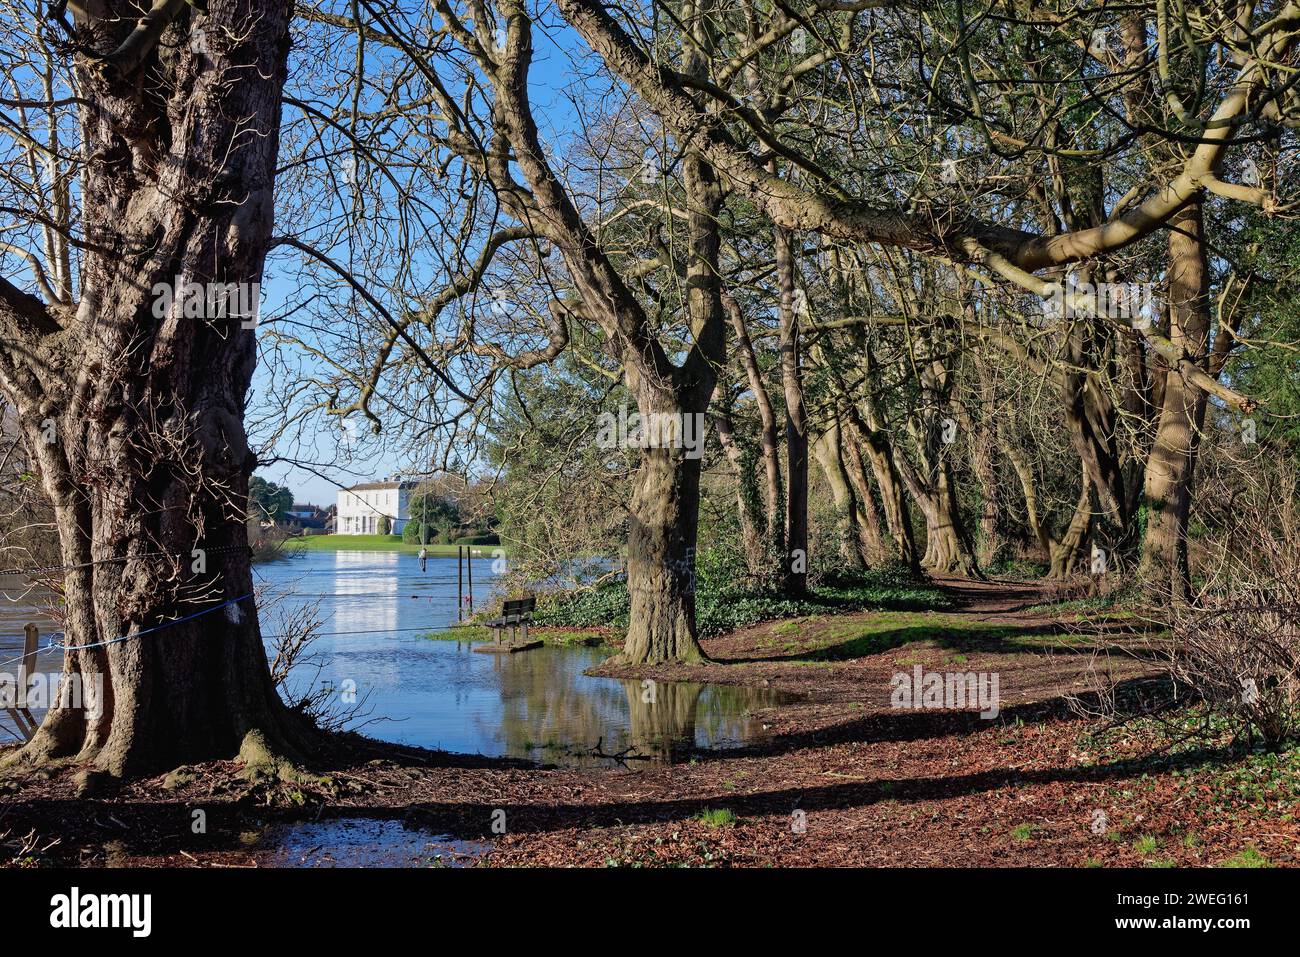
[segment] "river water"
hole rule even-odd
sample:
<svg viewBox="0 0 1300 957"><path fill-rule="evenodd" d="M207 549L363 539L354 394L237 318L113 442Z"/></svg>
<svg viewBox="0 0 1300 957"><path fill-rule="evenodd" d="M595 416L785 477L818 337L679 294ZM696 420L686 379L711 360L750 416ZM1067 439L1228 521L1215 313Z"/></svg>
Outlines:
<svg viewBox="0 0 1300 957"><path fill-rule="evenodd" d="M751 712L778 702L773 694L756 689L677 683L648 683L591 677L582 673L609 654L608 649L547 647L511 655L477 653L467 641L433 640L425 636L457 621L457 564L454 557L430 557L423 572L416 555L396 552L308 551L292 558L256 566L263 635L277 635L294 612L314 604L321 635L312 646L312 660L296 668L289 686L295 691L326 687L336 708L351 708L353 693L361 711L354 725L365 734L383 740L459 753L514 757L577 766L613 764L617 755L630 767L677 759L694 748L719 748L740 745L761 732ZM39 610L40 595L21 596L9 582L7 601L0 605L0 661L22 654L22 624L36 621L44 636L57 626ZM489 551L473 559L474 599L480 610L489 600L495 576ZM58 653L42 653L41 669L58 671ZM139 640L166 641L166 630ZM8 730L9 716L0 714L0 724Z"/></svg>

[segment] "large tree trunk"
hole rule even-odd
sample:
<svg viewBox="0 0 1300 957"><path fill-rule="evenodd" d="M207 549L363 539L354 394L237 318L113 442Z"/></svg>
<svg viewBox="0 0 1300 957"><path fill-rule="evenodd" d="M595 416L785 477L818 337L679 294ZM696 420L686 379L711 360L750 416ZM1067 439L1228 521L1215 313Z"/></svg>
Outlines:
<svg viewBox="0 0 1300 957"><path fill-rule="evenodd" d="M910 481L908 486L925 516L927 534L926 549L921 561L922 566L932 571L976 576L980 573L968 535L963 525L955 502L946 468L942 466L932 495Z"/></svg>
<svg viewBox="0 0 1300 957"><path fill-rule="evenodd" d="M696 632L694 554L698 526L700 459L686 459L678 449L646 449L637 476L630 510L627 573L630 602L630 624L625 646L614 662L624 664L703 660Z"/></svg>
<svg viewBox="0 0 1300 957"><path fill-rule="evenodd" d="M694 451L683 448L645 448L629 511L628 582L630 597L629 633L619 661L626 664L704 660L698 641L695 614L695 555L699 515L701 460L705 415L717 382L717 371L725 359L725 328L719 276L720 235L717 220L725 195L714 172L697 153L688 153L683 161L683 179L688 207L687 228L691 254L686 267L686 304L690 327L695 331L696 345L668 383L635 370L629 378L642 415L676 416L685 436L687 415L702 426L692 430L700 444ZM696 53L690 59L691 70L703 68Z"/></svg>
<svg viewBox="0 0 1300 957"><path fill-rule="evenodd" d="M1091 501L1092 493L1085 476L1082 489L1069 523L1061 538L1050 543L1049 552L1049 579L1062 580L1069 577L1084 554L1084 547L1088 539L1093 520Z"/></svg>
<svg viewBox="0 0 1300 957"><path fill-rule="evenodd" d="M213 0L204 25L207 48L189 43L191 8L183 11L135 71L129 62L108 69L79 56L77 72L84 97L84 224L87 241L79 306L46 345L47 368L60 368L38 391L7 367L5 388L15 394L26 438L56 513L66 577L64 686L80 683L86 706L57 702L18 759L36 761L69 756L115 775L135 775L250 749L296 755L313 739L280 700L271 680L254 608L244 513L253 462L242 420L255 360L255 337L246 316L215 315L209 299L201 316L188 315L180 295L159 306L160 290L181 283L258 285L272 229L274 176L291 4L277 0ZM110 2L110 13L77 31L101 54L116 50L139 17L134 6ZM50 419L58 435L47 442Z"/></svg>
<svg viewBox="0 0 1300 957"><path fill-rule="evenodd" d="M813 449L831 491L835 511L838 536L838 554L845 570L860 572L866 565L863 549L863 525L858 506L842 457L839 421L835 418L813 444Z"/></svg>
<svg viewBox="0 0 1300 957"><path fill-rule="evenodd" d="M1138 577L1175 602L1186 602L1190 585L1187 550L1187 531L1196 456L1206 407L1206 393L1172 369L1165 374L1163 404L1152 449L1148 457L1144 485L1144 503L1148 514ZM1196 201L1174 217L1169 232L1169 296L1170 338L1196 363L1208 366L1209 292L1202 205Z"/></svg>
<svg viewBox="0 0 1300 957"><path fill-rule="evenodd" d="M605 253L560 178L551 170L528 97L532 47L531 22L518 3L504 4L507 24L506 53L492 79L495 94L494 131L509 140L509 147L488 152L485 168L510 214L557 245L585 309L596 319L623 368L629 391L635 396L641 416L704 416L726 353L725 324L720 297L718 217L724 192L711 166L695 151L688 152L682 161L688 240L685 323L696 339L680 365L674 364L640 302ZM628 585L631 596L631 618L625 650L613 660L628 664L701 659L694 618L694 559L699 497L699 458L688 458L683 448L645 448L629 510ZM683 61L683 69L698 76L706 67L703 20L692 11L685 14L697 37ZM529 188L521 191L513 172L516 165Z"/></svg>

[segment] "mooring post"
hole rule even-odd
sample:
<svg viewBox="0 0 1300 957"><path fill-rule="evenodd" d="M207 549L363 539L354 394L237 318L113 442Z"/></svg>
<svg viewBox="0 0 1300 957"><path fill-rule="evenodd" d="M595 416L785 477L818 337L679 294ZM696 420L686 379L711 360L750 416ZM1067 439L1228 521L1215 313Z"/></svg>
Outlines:
<svg viewBox="0 0 1300 957"><path fill-rule="evenodd" d="M458 622L463 621L463 609L464 605L463 598L463 576L461 556L461 546L458 545L457 557L458 565L458 591L457 596Z"/></svg>
<svg viewBox="0 0 1300 957"><path fill-rule="evenodd" d="M472 617L474 608L473 600L472 551L472 546L466 546L466 559L468 586L468 600L469 612Z"/></svg>

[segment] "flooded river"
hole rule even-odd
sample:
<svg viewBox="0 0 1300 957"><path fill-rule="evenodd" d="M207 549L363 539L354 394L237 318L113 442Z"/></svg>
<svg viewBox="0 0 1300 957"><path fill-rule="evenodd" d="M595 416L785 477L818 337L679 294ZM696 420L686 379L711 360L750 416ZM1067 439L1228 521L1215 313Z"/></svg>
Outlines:
<svg viewBox="0 0 1300 957"><path fill-rule="evenodd" d="M268 596L261 614L263 634L276 635L292 611L315 604L322 634L312 647L315 660L299 668L289 684L298 692L309 684L333 689L342 704L354 693L362 708L360 731L378 739L460 753L515 757L568 765L608 765L622 759L631 768L652 761L670 761L693 748L735 747L760 732L751 712L776 703L774 694L756 689L676 683L646 683L585 676L584 671L610 654L607 649L548 647L511 655L475 653L468 642L425 637L457 622L457 567L454 557L430 558L424 572L414 554L378 551L310 551L289 559L256 566L255 581ZM0 605L0 660L22 654L22 624L35 621L46 635L57 626L38 611L42 598L34 594ZM480 608L488 601L495 576L489 551L474 560L475 602ZM40 667L57 672L60 660L57 653L42 653ZM165 640L165 630L141 640ZM9 598L21 598L10 583Z"/></svg>

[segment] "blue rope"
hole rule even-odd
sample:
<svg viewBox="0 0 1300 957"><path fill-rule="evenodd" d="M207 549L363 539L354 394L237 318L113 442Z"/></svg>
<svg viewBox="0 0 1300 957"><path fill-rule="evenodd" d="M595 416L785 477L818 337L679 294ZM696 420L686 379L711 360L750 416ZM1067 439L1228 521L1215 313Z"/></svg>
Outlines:
<svg viewBox="0 0 1300 957"><path fill-rule="evenodd" d="M64 637L65 633L57 632L50 636L50 640L40 651L79 649L87 649L107 646L162 630L206 615L254 596L252 592L242 596L165 623L134 633L101 642L82 645L68 645L55 642L54 636ZM22 660L26 655L21 655L0 662L3 665Z"/></svg>
<svg viewBox="0 0 1300 957"><path fill-rule="evenodd" d="M51 647L67 650L72 649L86 649L107 646L127 640L140 637L158 631L192 620L253 597L253 592L180 618L131 634L120 636L116 638L101 642L82 645L52 645Z"/></svg>

